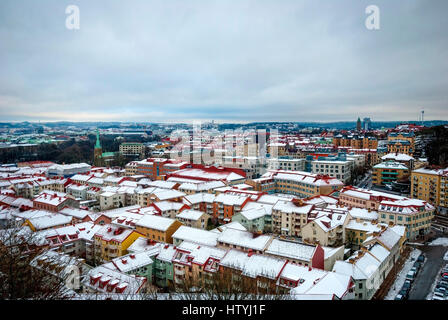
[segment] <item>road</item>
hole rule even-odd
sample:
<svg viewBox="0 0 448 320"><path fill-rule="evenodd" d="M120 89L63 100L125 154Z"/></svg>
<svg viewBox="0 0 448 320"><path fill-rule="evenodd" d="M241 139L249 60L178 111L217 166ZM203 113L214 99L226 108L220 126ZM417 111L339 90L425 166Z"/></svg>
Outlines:
<svg viewBox="0 0 448 320"><path fill-rule="evenodd" d="M409 294L409 300L426 300L426 298L431 291L431 287L435 280L439 271L444 264L443 257L448 248L443 246L422 246L417 248L419 249L425 254L426 260L422 270L418 273L417 277L412 286L412 288Z"/></svg>
<svg viewBox="0 0 448 320"><path fill-rule="evenodd" d="M371 177L372 172L370 171L366 173L366 174L362 179L356 186L360 188L364 188L369 189L372 187L372 179L371 181L372 175Z"/></svg>

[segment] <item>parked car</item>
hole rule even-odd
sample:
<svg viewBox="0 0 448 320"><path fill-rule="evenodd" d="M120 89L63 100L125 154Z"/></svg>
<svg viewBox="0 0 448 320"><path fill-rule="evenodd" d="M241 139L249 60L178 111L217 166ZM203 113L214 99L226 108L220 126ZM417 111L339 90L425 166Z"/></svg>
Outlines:
<svg viewBox="0 0 448 320"><path fill-rule="evenodd" d="M408 280L406 280L403 285L402 288L402 290L406 290L407 294L410 290L411 286L411 282Z"/></svg>
<svg viewBox="0 0 448 320"><path fill-rule="evenodd" d="M404 300L408 298L409 290L410 289L406 289L402 288L399 293L400 296L401 294L402 298L401 300Z"/></svg>
<svg viewBox="0 0 448 320"><path fill-rule="evenodd" d="M433 297L435 296L443 298L445 297L445 294L443 292L435 291L434 290Z"/></svg>
<svg viewBox="0 0 448 320"><path fill-rule="evenodd" d="M417 268L417 271L419 271L421 267L422 264L421 263L417 261L418 262L415 262L413 266Z"/></svg>
<svg viewBox="0 0 448 320"><path fill-rule="evenodd" d="M394 300L405 300L404 296L400 294L398 294L395 298Z"/></svg>
<svg viewBox="0 0 448 320"><path fill-rule="evenodd" d="M442 287L448 289L448 281L444 280L440 280L437 284L437 287Z"/></svg>
<svg viewBox="0 0 448 320"><path fill-rule="evenodd" d="M413 271L409 271L407 275L406 276L406 280L408 280L412 282L414 281L416 273Z"/></svg>
<svg viewBox="0 0 448 320"><path fill-rule="evenodd" d="M446 300L444 298L436 295L433 295L432 300Z"/></svg>
<svg viewBox="0 0 448 320"><path fill-rule="evenodd" d="M418 271L417 267L413 266L415 267L412 267L410 271L414 272L415 276L416 275Z"/></svg>
<svg viewBox="0 0 448 320"><path fill-rule="evenodd" d="M422 254L418 257L417 261L420 262L424 262L425 260L425 258L423 254Z"/></svg>

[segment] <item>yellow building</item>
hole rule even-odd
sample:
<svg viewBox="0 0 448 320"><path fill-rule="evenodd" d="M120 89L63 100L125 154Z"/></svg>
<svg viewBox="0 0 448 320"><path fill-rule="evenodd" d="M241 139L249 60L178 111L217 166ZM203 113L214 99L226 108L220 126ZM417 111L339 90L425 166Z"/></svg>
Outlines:
<svg viewBox="0 0 448 320"><path fill-rule="evenodd" d="M414 153L415 147L415 136L413 132L391 132L388 136L388 143L387 147L389 153L401 153L411 155Z"/></svg>
<svg viewBox="0 0 448 320"><path fill-rule="evenodd" d="M428 202L436 206L443 208L448 208L448 168L441 169L420 168L411 172L411 196Z"/></svg>
<svg viewBox="0 0 448 320"><path fill-rule="evenodd" d="M154 215L146 215L136 223L136 231L140 233L149 239L154 240L159 242L163 242L172 244L173 242L172 236L177 229L183 224L175 219L172 219Z"/></svg>
<svg viewBox="0 0 448 320"><path fill-rule="evenodd" d="M321 195L327 195L334 191L339 190L344 186L344 182L326 175L322 175L301 171L269 170L260 179L246 180L246 183L254 187L254 191L261 191L269 193L280 193L291 194L302 198L306 198Z"/></svg>
<svg viewBox="0 0 448 320"><path fill-rule="evenodd" d="M402 198L404 199L393 201L382 201L378 207L379 219L379 223L393 224L406 227L406 238L410 240L422 238L427 235L430 231L435 209L432 205L425 201L416 199L412 199Z"/></svg>
<svg viewBox="0 0 448 320"><path fill-rule="evenodd" d="M409 176L409 171L408 167L401 163L392 161L388 161L377 164L373 168L372 179L372 183L379 186L384 185L390 184L394 181L399 181Z"/></svg>
<svg viewBox="0 0 448 320"><path fill-rule="evenodd" d="M127 248L138 238L143 235L131 229L127 229L113 225L109 224L103 226L94 236L94 252L96 259L104 261L109 261L113 259L124 255L128 253Z"/></svg>
<svg viewBox="0 0 448 320"><path fill-rule="evenodd" d="M352 219L345 227L346 243L358 247L360 247L370 234L374 232L378 232L382 230L382 225L379 225L376 220L368 221L364 221L358 218L359 219Z"/></svg>

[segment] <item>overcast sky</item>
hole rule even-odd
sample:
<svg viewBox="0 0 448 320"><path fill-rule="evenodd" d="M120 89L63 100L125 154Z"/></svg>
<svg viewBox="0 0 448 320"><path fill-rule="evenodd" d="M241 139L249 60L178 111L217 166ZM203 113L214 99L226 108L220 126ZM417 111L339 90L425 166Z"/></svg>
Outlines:
<svg viewBox="0 0 448 320"><path fill-rule="evenodd" d="M62 120L85 121L140 121L161 122L203 120L234 122L267 121L339 121L370 117L374 120L417 120L420 110L424 107L426 119L448 120L448 0L371 0L245 1L179 0L146 1L0 0L0 121L51 121ZM72 3L80 8L80 30L68 30L65 25L66 17L65 9ZM365 8L372 3L380 8L380 30L367 30Z"/></svg>

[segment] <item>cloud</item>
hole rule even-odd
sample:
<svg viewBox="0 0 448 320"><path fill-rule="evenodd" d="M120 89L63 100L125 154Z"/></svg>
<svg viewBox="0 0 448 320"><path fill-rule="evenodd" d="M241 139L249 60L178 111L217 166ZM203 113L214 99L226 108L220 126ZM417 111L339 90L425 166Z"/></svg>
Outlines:
<svg viewBox="0 0 448 320"><path fill-rule="evenodd" d="M443 0L433 0L430 7L424 0L394 1L374 0L381 11L381 30L370 31L365 28L365 9L372 1L332 1L328 0L294 1L168 1L49 1L3 0L0 6L0 120L57 120L190 121L197 119L211 119L225 121L324 121L350 120L369 115L374 120L415 120L422 107L428 119L448 119L448 71L446 30L448 3ZM65 28L65 6L76 3L80 9L81 30L71 31Z"/></svg>

